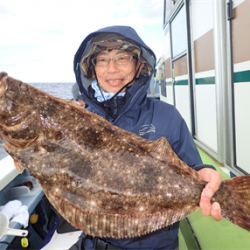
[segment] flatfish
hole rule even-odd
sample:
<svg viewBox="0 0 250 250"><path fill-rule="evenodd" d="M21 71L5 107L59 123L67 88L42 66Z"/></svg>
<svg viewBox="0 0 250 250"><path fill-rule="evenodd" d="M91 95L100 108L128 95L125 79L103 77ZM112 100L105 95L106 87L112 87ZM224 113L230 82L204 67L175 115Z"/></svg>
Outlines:
<svg viewBox="0 0 250 250"><path fill-rule="evenodd" d="M156 141L149 141L137 135L114 126L101 117L86 110L73 102L65 101L54 97L22 82L14 79L2 72L0 76L0 138L4 143L4 148L13 158L20 173L25 169L38 181L49 201L62 216L75 227L92 236L122 238L139 236L152 232L182 219L197 209L202 191L206 184L199 174L178 158L165 138L161 138ZM250 176L244 176L230 179L222 182L220 189L215 194L212 200L220 203L223 216L234 223L250 231Z"/></svg>

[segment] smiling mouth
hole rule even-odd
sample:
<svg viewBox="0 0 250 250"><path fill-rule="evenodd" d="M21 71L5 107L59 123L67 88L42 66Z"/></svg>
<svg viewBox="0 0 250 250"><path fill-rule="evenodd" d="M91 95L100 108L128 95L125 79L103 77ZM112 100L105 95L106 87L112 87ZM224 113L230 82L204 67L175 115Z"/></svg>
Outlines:
<svg viewBox="0 0 250 250"><path fill-rule="evenodd" d="M119 80L107 80L108 82L113 83L119 82L123 80L121 79L117 79Z"/></svg>

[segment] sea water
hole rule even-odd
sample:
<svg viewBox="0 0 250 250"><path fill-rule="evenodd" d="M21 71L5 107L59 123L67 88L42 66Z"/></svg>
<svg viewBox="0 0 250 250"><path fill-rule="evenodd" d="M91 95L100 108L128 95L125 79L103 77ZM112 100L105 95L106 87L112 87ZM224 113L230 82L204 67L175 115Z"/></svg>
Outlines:
<svg viewBox="0 0 250 250"><path fill-rule="evenodd" d="M38 89L39 89L55 97L60 98L66 100L71 100L73 99L72 86L76 83L72 82L70 83L29 83L29 85L31 85Z"/></svg>

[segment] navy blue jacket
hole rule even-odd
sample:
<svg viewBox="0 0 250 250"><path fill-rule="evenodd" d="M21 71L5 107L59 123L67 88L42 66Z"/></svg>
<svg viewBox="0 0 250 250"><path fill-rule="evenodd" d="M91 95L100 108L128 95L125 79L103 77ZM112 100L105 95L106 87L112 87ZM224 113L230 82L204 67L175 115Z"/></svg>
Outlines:
<svg viewBox="0 0 250 250"><path fill-rule="evenodd" d="M200 169L202 162L192 137L184 120L175 107L157 99L147 98L147 91L152 75L143 83L135 82L129 90L131 96L123 108L119 115L114 121L110 120L112 124L141 136L149 140L156 140L164 136L169 142L173 149L179 157L191 167ZM123 26L111 26L92 33L82 42L75 56L74 63L74 69L77 82L82 93L80 97L86 103L87 109L105 118L105 111L99 106L91 101L88 96L87 89L91 82L84 78L84 74L79 65L82 57L87 51L86 47L94 36L102 32L117 33L125 37L133 40L139 44L144 52L143 56L151 65L154 70L156 58L152 50L145 44L131 27ZM109 238L104 238L105 241L124 249L175 249L178 245L178 234L179 222L170 226L144 236L120 240ZM93 244L90 239L86 239L84 245L86 249L93 249Z"/></svg>

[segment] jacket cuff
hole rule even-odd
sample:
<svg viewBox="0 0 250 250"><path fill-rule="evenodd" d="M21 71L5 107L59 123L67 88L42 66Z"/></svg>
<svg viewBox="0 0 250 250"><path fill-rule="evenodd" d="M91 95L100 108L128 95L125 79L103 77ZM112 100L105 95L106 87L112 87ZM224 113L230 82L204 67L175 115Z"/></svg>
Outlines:
<svg viewBox="0 0 250 250"><path fill-rule="evenodd" d="M206 164L199 164L197 165L196 165L192 168L197 171L198 171L204 168L210 168L216 170L216 168L214 166Z"/></svg>

